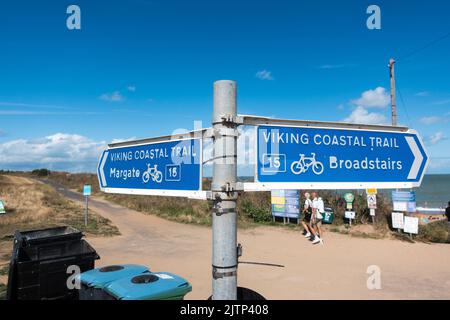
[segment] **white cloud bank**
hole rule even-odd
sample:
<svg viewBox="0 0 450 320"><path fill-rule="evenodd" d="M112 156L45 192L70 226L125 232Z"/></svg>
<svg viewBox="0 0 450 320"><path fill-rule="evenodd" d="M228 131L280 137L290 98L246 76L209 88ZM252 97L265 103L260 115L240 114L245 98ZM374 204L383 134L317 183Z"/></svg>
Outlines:
<svg viewBox="0 0 450 320"><path fill-rule="evenodd" d="M384 114L374 112L370 112L363 107L362 106L358 106L357 108L353 110L351 114L346 118L342 121L350 123L367 124L386 124L387 122L386 116L382 115Z"/></svg>
<svg viewBox="0 0 450 320"><path fill-rule="evenodd" d="M386 89L382 87L378 87L373 90L368 90L362 93L360 98L351 101L354 105L361 106L367 108L384 108L388 106L390 102L390 96L386 93Z"/></svg>
<svg viewBox="0 0 450 320"><path fill-rule="evenodd" d="M0 144L0 169L11 170L30 170L38 168L47 168L51 170L57 170L75 172L95 172L100 154L106 146L106 141L95 141L81 135L61 133L58 133L34 140L20 139Z"/></svg>
<svg viewBox="0 0 450 320"><path fill-rule="evenodd" d="M363 92L359 98L351 101L351 104L355 105L356 107L347 118L343 119L342 121L351 123L368 124L387 124L388 120L384 114L379 112L371 112L367 109L374 108L379 109L383 109L387 107L390 102L390 96L386 93L386 89L382 87L377 87L377 88Z"/></svg>

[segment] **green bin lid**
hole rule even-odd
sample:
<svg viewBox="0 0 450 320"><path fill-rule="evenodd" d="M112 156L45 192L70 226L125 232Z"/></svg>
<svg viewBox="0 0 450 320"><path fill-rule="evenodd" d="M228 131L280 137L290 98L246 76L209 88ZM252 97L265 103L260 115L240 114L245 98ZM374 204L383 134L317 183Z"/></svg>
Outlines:
<svg viewBox="0 0 450 320"><path fill-rule="evenodd" d="M186 294L192 290L192 286L184 279L174 274L166 272L156 272L122 278L111 283L105 288L105 291L119 300L157 300L178 299L182 299Z"/></svg>

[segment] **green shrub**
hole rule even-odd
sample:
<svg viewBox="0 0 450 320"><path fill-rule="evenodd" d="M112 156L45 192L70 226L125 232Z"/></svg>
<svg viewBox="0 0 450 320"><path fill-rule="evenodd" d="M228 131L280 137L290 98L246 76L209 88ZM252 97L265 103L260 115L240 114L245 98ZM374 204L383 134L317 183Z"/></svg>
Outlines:
<svg viewBox="0 0 450 320"><path fill-rule="evenodd" d="M50 170L43 168L41 169L36 169L32 171L32 175L34 175L40 177L45 177L49 175L50 174Z"/></svg>
<svg viewBox="0 0 450 320"><path fill-rule="evenodd" d="M243 214L254 221L258 223L263 222L269 222L273 219L272 218L271 212L265 209L255 206L251 201L247 200L246 200L242 202L241 210L242 210L241 214Z"/></svg>
<svg viewBox="0 0 450 320"><path fill-rule="evenodd" d="M450 230L449 223L445 220L441 220L443 221L432 222L426 225L419 225L419 233L417 239L425 241L440 243L450 243Z"/></svg>

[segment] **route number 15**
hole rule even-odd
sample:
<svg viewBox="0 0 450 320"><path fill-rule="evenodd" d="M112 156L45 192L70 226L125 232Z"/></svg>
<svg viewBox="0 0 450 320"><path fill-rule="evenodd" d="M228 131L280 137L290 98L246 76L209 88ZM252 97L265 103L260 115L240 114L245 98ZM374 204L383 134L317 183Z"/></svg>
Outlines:
<svg viewBox="0 0 450 320"><path fill-rule="evenodd" d="M262 168L262 172L266 173L270 173L285 172L286 170L286 156L283 154L263 154Z"/></svg>

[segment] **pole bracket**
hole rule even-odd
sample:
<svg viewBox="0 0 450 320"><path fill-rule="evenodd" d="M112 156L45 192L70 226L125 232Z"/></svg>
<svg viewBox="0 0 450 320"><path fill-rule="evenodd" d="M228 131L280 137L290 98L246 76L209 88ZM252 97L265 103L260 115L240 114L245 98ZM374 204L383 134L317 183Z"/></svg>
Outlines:
<svg viewBox="0 0 450 320"><path fill-rule="evenodd" d="M244 191L244 184L241 182L228 182L223 185L219 185L213 184L211 186L211 191L216 192L223 192L227 193L236 192L240 192Z"/></svg>
<svg viewBox="0 0 450 320"><path fill-rule="evenodd" d="M236 115L228 114L223 114L219 116L222 121L218 122L213 122L213 125L218 123L225 124L241 125L244 124L244 117Z"/></svg>
<svg viewBox="0 0 450 320"><path fill-rule="evenodd" d="M212 275L214 279L218 279L228 277L232 277L237 276L237 265L226 267L222 267L214 266L213 264ZM232 271L226 271L223 269L235 269Z"/></svg>
<svg viewBox="0 0 450 320"><path fill-rule="evenodd" d="M222 116L221 114L221 118L223 122L224 123L241 124L243 124L243 117L237 115L227 114L223 114Z"/></svg>
<svg viewBox="0 0 450 320"><path fill-rule="evenodd" d="M206 130L203 136L205 138L215 138L223 136L228 137L239 137L240 135L239 131L233 128L210 128Z"/></svg>

